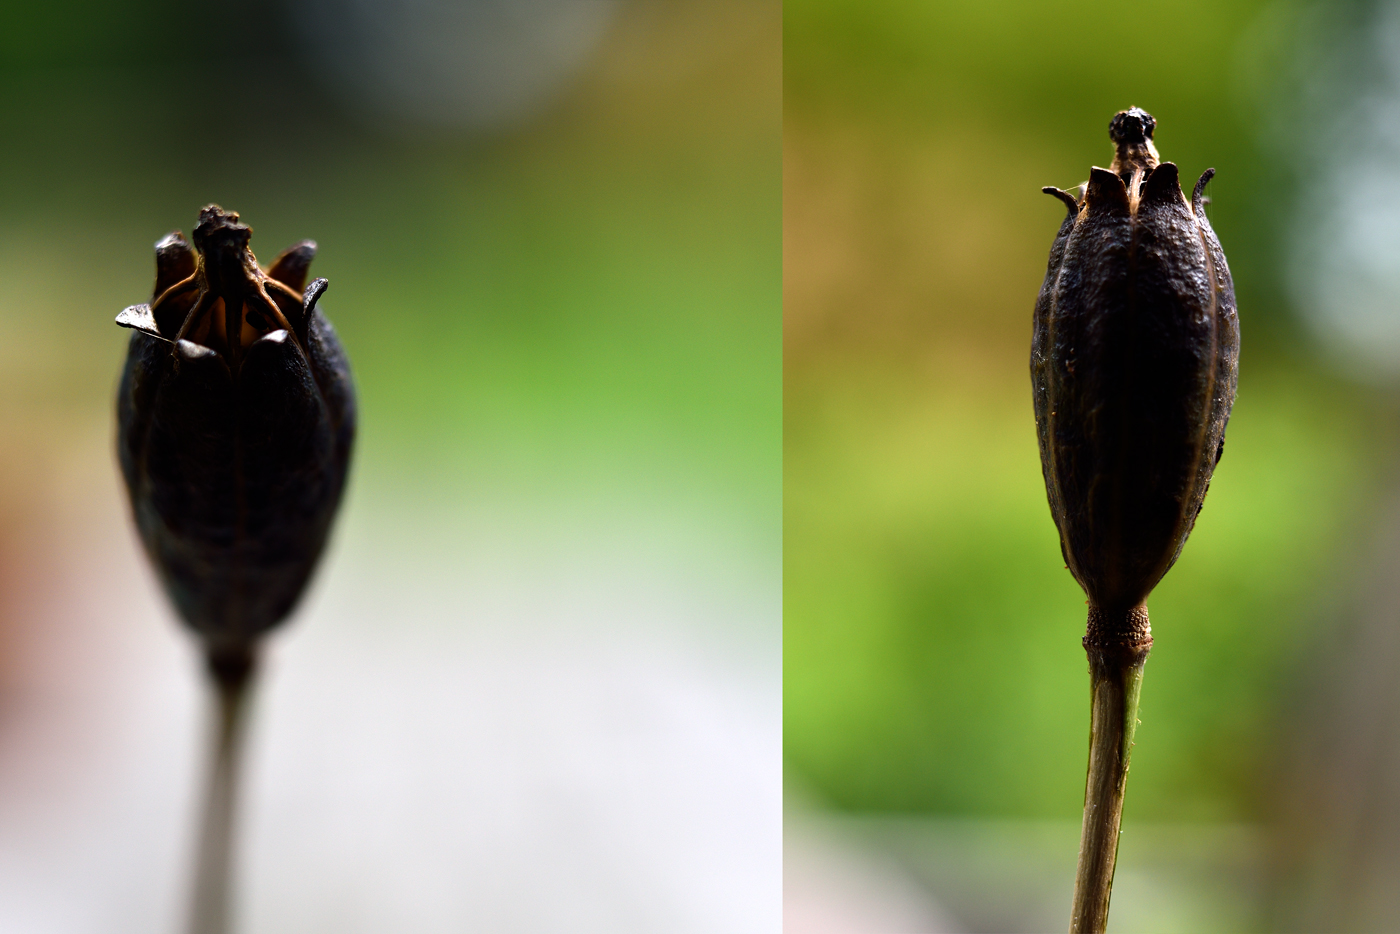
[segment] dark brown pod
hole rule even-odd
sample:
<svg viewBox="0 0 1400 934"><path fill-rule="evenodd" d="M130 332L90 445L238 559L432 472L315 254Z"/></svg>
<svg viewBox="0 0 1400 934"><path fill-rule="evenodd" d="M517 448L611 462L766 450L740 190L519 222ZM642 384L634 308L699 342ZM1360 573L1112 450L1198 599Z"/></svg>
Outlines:
<svg viewBox="0 0 1400 934"><path fill-rule="evenodd" d="M319 304L327 280L304 283L316 245L307 240L286 250L263 272L249 248L251 229L213 204L202 210L190 244L176 231L156 244L157 277L152 302L124 309L116 323L134 329L118 395L118 454L140 536L177 611L203 639L216 674L234 677L249 662L256 637L285 617L299 598L321 552L343 490L355 428L354 392L347 359Z"/></svg>
<svg viewBox="0 0 1400 934"><path fill-rule="evenodd" d="M1118 152L1110 169L1092 168L1089 181L1076 193L1044 189L1067 203L1068 213L1051 248L1047 273L1035 307L1031 365L1035 414L1044 478L1065 561L1091 602L1091 620L1127 622L1178 557L1199 513L1214 469L1222 454L1225 430L1236 391L1239 333L1233 285L1223 252L1205 214L1203 191L1215 170L1202 174L1189 201L1180 188L1176 165L1159 162L1152 140L1155 120L1137 108L1117 114L1109 130Z"/></svg>

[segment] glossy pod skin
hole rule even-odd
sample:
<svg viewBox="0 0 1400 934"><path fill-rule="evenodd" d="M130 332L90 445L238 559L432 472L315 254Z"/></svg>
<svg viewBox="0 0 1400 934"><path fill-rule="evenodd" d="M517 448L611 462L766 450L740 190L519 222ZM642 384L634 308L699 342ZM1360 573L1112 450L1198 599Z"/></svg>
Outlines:
<svg viewBox="0 0 1400 934"><path fill-rule="evenodd" d="M1091 621L1129 620L1178 557L1196 519L1223 448L1225 430L1237 387L1239 332L1233 285L1223 252L1205 214L1203 190L1215 170L1205 171L1188 201L1180 187L1176 165L1159 162L1152 140L1155 120L1137 108L1116 115L1109 131L1118 151L1111 169L1093 168L1089 182L1077 193L1044 189L1065 201L1069 211L1052 246L1046 277L1035 307L1031 365L1036 424L1045 482L1066 563L1090 599Z"/></svg>
<svg viewBox="0 0 1400 934"><path fill-rule="evenodd" d="M116 323L133 329L118 395L119 458L141 539L181 617L202 637L216 674L221 658L235 668L250 656L255 637L284 619L298 600L321 552L343 490L355 428L355 398L347 359L331 326L317 305L328 284L321 278L302 289L316 245L308 240L284 252L264 273L248 247L251 231L235 214L212 205L202 210L190 244L176 231L157 244L157 279L152 303L124 309Z"/></svg>

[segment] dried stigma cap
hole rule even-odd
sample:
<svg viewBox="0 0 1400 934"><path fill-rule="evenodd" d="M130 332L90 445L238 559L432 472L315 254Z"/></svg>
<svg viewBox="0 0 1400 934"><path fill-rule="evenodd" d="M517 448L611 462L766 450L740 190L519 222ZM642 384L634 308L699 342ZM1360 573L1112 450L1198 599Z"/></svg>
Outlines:
<svg viewBox="0 0 1400 934"><path fill-rule="evenodd" d="M1134 107L1115 115L1110 124L1109 130L1110 138L1115 144L1136 143L1140 144L1152 138L1156 125L1155 118L1140 108Z"/></svg>

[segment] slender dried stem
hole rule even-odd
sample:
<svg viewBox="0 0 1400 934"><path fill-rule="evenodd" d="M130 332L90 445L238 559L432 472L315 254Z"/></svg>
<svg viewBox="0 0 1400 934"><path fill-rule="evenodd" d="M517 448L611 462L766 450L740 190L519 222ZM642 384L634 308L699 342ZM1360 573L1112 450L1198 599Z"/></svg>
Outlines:
<svg viewBox="0 0 1400 934"><path fill-rule="evenodd" d="M199 840L189 928L190 934L227 934L230 928L230 889L237 785L247 707L255 670L254 659L249 651L230 653L210 653L209 668L215 693L213 740Z"/></svg>
<svg viewBox="0 0 1400 934"><path fill-rule="evenodd" d="M1103 934L1106 927L1131 750L1137 721L1137 711L1144 665L1152 644L1145 608L1136 607L1119 626L1107 632L1102 615L1091 608L1089 634L1084 638L1091 676L1091 736L1083 821L1070 927L1071 934Z"/></svg>

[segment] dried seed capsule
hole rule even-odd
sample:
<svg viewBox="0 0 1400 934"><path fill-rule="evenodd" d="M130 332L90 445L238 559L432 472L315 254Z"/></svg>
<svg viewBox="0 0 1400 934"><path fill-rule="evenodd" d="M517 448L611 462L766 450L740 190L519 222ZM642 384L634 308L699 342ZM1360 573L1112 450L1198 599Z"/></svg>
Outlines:
<svg viewBox="0 0 1400 934"><path fill-rule="evenodd" d="M1092 168L1089 182L1077 194L1046 188L1066 203L1069 212L1052 246L1047 274L1035 308L1031 368L1036 422L1045 483L1066 562L1102 620L1126 620L1175 562L1193 526L1223 446L1225 428L1236 391L1239 334L1233 286L1221 247L1206 217L1202 193L1214 170L1203 173L1189 202L1182 192L1174 163L1160 163L1152 139L1156 121L1136 107L1115 115L1109 129L1117 151L1110 169Z"/></svg>
<svg viewBox="0 0 1400 934"><path fill-rule="evenodd" d="M251 229L213 204L201 210L192 248L178 231L156 244L157 277L152 303L125 308L116 323L134 330L118 394L119 458L142 541L180 615L204 639L212 664L241 665L257 636L284 618L298 599L322 549L343 489L355 427L355 400L348 363L333 329L317 305L328 284L320 278L303 288L316 244L307 240L282 253L264 273L248 247Z"/></svg>
<svg viewBox="0 0 1400 934"><path fill-rule="evenodd" d="M1090 754L1070 932L1105 931L1142 673L1153 640L1144 599L1176 560L1196 519L1221 452L1237 381L1238 327L1233 288L1223 253L1205 215L1202 193L1214 170L1203 173L1189 203L1180 189L1176 165L1160 162L1152 138L1156 121L1138 108L1116 114L1109 128L1117 153L1109 170L1095 168L1077 195L1048 187L1070 210L1052 246L1047 274L1035 309L1031 364L1036 424L1047 492L1066 563L1090 599L1085 642L1091 681Z"/></svg>

